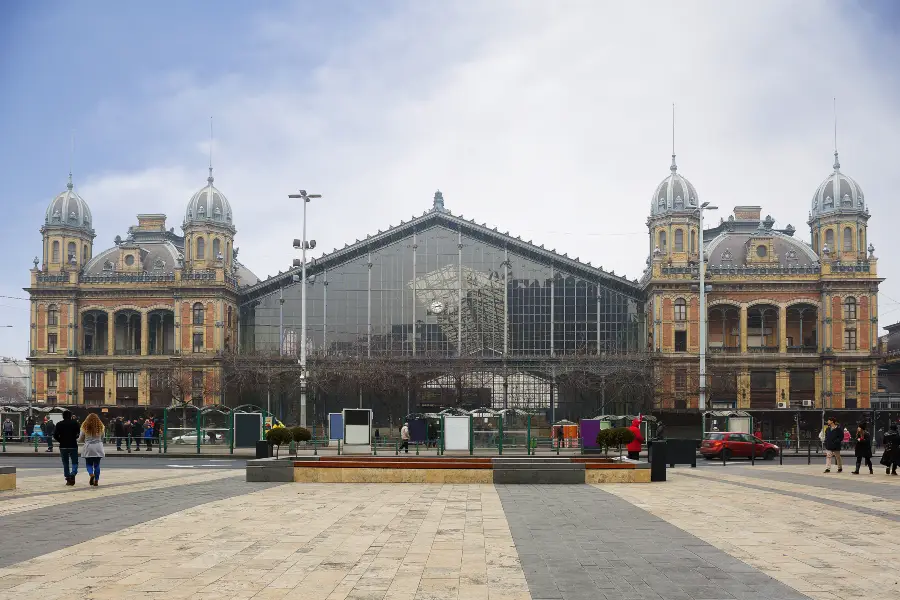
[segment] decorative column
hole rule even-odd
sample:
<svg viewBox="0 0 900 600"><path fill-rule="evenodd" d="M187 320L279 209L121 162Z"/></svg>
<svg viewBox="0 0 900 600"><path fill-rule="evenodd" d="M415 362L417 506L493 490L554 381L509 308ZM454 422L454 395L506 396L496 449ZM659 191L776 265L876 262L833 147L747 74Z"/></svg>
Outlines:
<svg viewBox="0 0 900 600"><path fill-rule="evenodd" d="M109 310L107 318L107 353L110 357L115 354L115 312Z"/></svg>
<svg viewBox="0 0 900 600"><path fill-rule="evenodd" d="M140 337L140 352L141 356L147 356L149 353L149 315L145 310L140 313L141 324Z"/></svg>
<svg viewBox="0 0 900 600"><path fill-rule="evenodd" d="M138 395L137 399L138 405L144 406L150 404L150 397L149 372L145 369L141 369L138 374Z"/></svg>
<svg viewBox="0 0 900 600"><path fill-rule="evenodd" d="M181 353L181 333L180 329L181 325L181 310L182 304L180 301L180 296L175 295L173 299L174 300L173 313L174 317L173 318L173 339L174 345L173 349L175 354L177 355Z"/></svg>
<svg viewBox="0 0 900 600"><path fill-rule="evenodd" d="M740 310L740 350L742 354L746 354L748 350L747 329L748 310L746 305L741 305Z"/></svg>
<svg viewBox="0 0 900 600"><path fill-rule="evenodd" d="M787 352L787 325L786 306L782 304L779 307L779 352L783 354Z"/></svg>
<svg viewBox="0 0 900 600"><path fill-rule="evenodd" d="M784 368L779 368L776 374L776 402L786 402L788 407L790 405L790 396L789 371Z"/></svg>
<svg viewBox="0 0 900 600"><path fill-rule="evenodd" d="M738 397L737 398L738 409L746 409L750 408L751 401L750 394L750 374L749 370L742 369L738 374L737 384L736 388Z"/></svg>
<svg viewBox="0 0 900 600"><path fill-rule="evenodd" d="M116 375L114 369L109 369L104 373L105 395L102 402L105 404L116 404Z"/></svg>

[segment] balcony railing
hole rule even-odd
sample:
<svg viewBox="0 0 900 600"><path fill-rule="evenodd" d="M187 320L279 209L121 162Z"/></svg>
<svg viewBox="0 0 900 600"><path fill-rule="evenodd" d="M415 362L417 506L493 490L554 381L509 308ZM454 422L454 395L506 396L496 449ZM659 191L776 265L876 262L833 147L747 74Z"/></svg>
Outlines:
<svg viewBox="0 0 900 600"><path fill-rule="evenodd" d="M779 346L768 346L748 346L747 351L752 354L756 353L761 354L779 353Z"/></svg>
<svg viewBox="0 0 900 600"><path fill-rule="evenodd" d="M741 352L740 346L709 346L708 349L708 353L713 354L737 354Z"/></svg>
<svg viewBox="0 0 900 600"><path fill-rule="evenodd" d="M176 350L172 349L155 349L151 348L148 352L150 356L151 355L174 355Z"/></svg>
<svg viewBox="0 0 900 600"><path fill-rule="evenodd" d="M787 346L787 353L813 353L813 354L818 352L817 346L811 345L805 345L801 346Z"/></svg>
<svg viewBox="0 0 900 600"><path fill-rule="evenodd" d="M104 348L92 348L86 350L82 352L82 356L104 356L108 354L108 350Z"/></svg>
<svg viewBox="0 0 900 600"><path fill-rule="evenodd" d="M140 354L140 349L116 349L114 354L118 356L132 356Z"/></svg>

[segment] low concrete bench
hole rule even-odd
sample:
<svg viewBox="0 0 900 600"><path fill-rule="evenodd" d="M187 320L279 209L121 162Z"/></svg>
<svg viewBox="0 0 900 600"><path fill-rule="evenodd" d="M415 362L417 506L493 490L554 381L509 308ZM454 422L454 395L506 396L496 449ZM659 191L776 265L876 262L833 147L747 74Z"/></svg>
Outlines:
<svg viewBox="0 0 900 600"><path fill-rule="evenodd" d="M318 457L312 457L270 458L248 460L246 468L246 482L294 482L294 461L317 461Z"/></svg>
<svg viewBox="0 0 900 600"><path fill-rule="evenodd" d="M0 466L0 491L11 490L16 489L16 467L6 466Z"/></svg>

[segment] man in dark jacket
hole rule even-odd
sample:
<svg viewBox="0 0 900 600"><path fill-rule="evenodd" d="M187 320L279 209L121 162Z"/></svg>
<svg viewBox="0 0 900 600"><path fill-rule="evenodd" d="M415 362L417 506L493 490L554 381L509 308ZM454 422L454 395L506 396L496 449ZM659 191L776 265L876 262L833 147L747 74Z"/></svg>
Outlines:
<svg viewBox="0 0 900 600"><path fill-rule="evenodd" d="M33 418L29 416L26 420L26 424L25 426L27 441L31 441L33 434L35 426L35 422Z"/></svg>
<svg viewBox="0 0 900 600"><path fill-rule="evenodd" d="M44 421L41 425L41 429L47 442L48 446L46 452L53 452L53 437L55 430L55 423L49 418L45 417Z"/></svg>
<svg viewBox="0 0 900 600"><path fill-rule="evenodd" d="M125 435L125 429L124 424L121 417L117 417L114 423L113 432L116 439L116 447L117 451L121 451L122 441Z"/></svg>
<svg viewBox="0 0 900 600"><path fill-rule="evenodd" d="M886 474L897 475L898 462L900 464L900 435L897 424L890 424L888 432L883 437L884 448L881 460L881 464L886 467Z"/></svg>
<svg viewBox="0 0 900 600"><path fill-rule="evenodd" d="M843 440L843 429L839 424L835 418L829 418L827 422L827 427L825 433L825 439L823 444L826 452L826 466L825 473L829 473L832 461L836 464L838 473L842 472L842 460L840 452Z"/></svg>
<svg viewBox="0 0 900 600"><path fill-rule="evenodd" d="M78 468L78 447L79 427L76 421L72 417L72 413L67 410L63 412L63 420L55 427L54 437L59 445L64 472L67 485L74 486ZM70 472L70 460L72 465L72 468Z"/></svg>

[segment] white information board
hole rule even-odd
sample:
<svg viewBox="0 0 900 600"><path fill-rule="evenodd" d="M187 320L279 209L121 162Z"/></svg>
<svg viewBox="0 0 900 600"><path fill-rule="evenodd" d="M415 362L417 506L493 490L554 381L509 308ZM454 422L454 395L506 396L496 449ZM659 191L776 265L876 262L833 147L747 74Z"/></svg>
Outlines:
<svg viewBox="0 0 900 600"><path fill-rule="evenodd" d="M450 451L470 451L470 416L444 416L444 449Z"/></svg>
<svg viewBox="0 0 900 600"><path fill-rule="evenodd" d="M730 432L749 433L753 433L751 430L749 417L730 417L728 420L728 425L727 427Z"/></svg>
<svg viewBox="0 0 900 600"><path fill-rule="evenodd" d="M371 409L343 409L342 413L344 426L344 445L368 445L372 443L371 435L372 413Z"/></svg>

